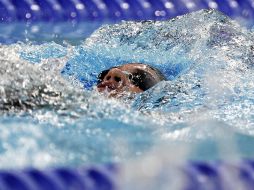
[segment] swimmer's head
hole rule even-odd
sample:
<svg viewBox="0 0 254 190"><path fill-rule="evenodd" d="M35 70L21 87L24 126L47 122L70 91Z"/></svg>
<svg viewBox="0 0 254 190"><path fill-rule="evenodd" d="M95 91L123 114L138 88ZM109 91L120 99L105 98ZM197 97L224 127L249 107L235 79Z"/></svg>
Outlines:
<svg viewBox="0 0 254 190"><path fill-rule="evenodd" d="M109 93L109 96L116 96L125 93L139 93L147 90L159 82L166 79L161 72L157 69L145 64L137 63L129 63L120 66L114 67L110 69L102 71L98 76L98 79L97 88L99 92L105 92Z"/></svg>

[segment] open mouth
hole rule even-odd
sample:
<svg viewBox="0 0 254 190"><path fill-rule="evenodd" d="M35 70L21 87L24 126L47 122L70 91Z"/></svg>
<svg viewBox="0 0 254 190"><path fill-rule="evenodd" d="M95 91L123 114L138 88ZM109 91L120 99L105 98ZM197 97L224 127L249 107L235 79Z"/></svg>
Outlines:
<svg viewBox="0 0 254 190"><path fill-rule="evenodd" d="M101 84L100 82L97 86L98 91L101 92L105 91L110 92L117 89L117 88L114 84L103 82Z"/></svg>

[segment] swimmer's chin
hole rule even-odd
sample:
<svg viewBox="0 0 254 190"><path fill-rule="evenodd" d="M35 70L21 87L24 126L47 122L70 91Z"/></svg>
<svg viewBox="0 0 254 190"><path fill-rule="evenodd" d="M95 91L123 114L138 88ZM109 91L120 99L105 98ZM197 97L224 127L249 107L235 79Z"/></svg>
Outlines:
<svg viewBox="0 0 254 190"><path fill-rule="evenodd" d="M138 93L136 92L127 91L123 90L122 91L116 90L110 90L106 89L102 91L103 90L99 90L97 87L97 92L102 95L108 98L124 99L134 99Z"/></svg>

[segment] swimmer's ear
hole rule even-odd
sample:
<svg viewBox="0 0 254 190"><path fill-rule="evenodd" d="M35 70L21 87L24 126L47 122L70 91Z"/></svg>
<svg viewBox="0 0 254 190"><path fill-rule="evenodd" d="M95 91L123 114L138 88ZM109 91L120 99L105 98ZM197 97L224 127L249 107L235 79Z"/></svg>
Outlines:
<svg viewBox="0 0 254 190"><path fill-rule="evenodd" d="M105 70L100 73L97 78L97 84L101 83L102 82L104 78L107 74L109 72L109 68L108 70Z"/></svg>

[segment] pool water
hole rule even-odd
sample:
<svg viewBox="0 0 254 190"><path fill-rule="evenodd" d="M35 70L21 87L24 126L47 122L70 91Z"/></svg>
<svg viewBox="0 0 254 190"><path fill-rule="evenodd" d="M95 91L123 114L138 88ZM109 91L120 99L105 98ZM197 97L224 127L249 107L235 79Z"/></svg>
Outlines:
<svg viewBox="0 0 254 190"><path fill-rule="evenodd" d="M166 21L121 22L113 25L104 25L90 35L92 28L88 26L84 33L84 39L80 39L80 35L73 34L69 39L63 35L53 41L48 40L47 36L39 41L35 34L19 42L9 41L9 45L0 45L0 103L1 109L0 126L0 168L67 166L71 167L94 163L127 163L137 161L137 166L144 162L156 167L163 167L160 163L165 163L173 161L200 160L235 160L253 158L254 154L254 92L254 78L253 74L254 54L254 35L252 31L241 26L236 22L214 10L203 10ZM149 64L159 69L164 73L168 80L161 82L147 91L132 98L118 99L107 98L95 91L96 77L102 70L129 62L140 62Z"/></svg>

